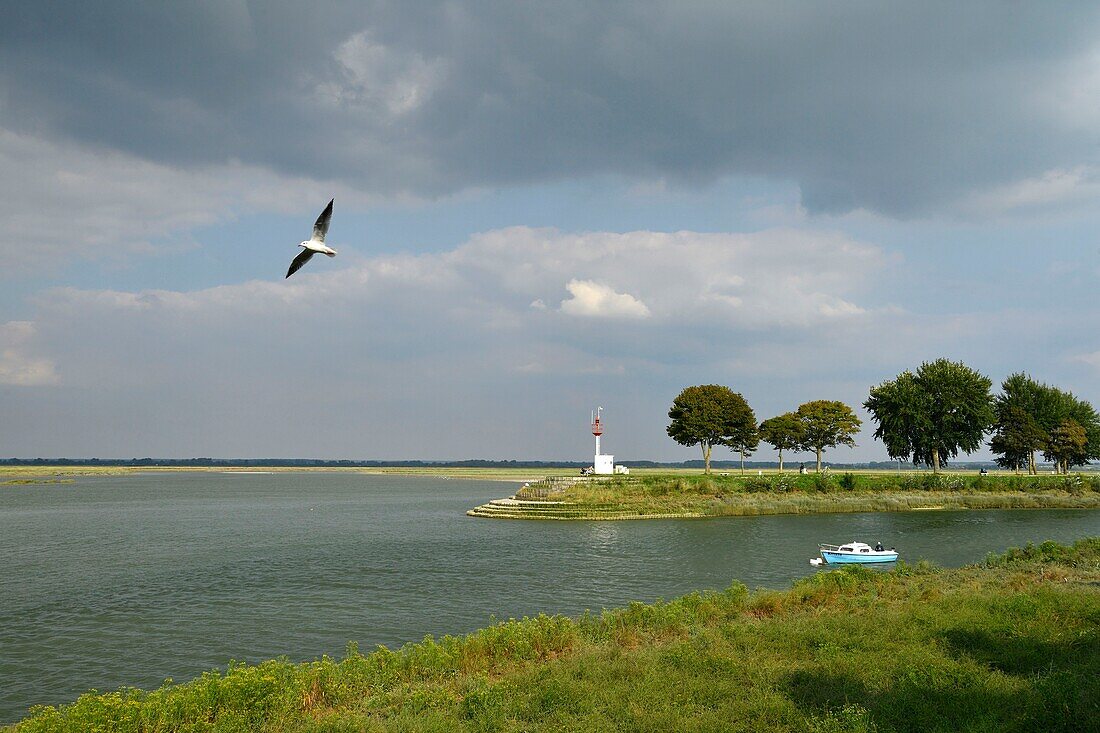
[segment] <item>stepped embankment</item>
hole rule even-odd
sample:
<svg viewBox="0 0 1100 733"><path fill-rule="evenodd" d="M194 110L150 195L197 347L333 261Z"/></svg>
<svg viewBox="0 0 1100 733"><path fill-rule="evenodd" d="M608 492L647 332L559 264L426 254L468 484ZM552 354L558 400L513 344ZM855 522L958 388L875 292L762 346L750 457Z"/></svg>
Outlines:
<svg viewBox="0 0 1100 733"><path fill-rule="evenodd" d="M564 501L542 500L525 500L514 497L493 500L468 511L466 515L474 517L505 519L551 520L620 520L670 518L690 518L707 516L697 512L675 512L653 513L642 507L631 507L627 505L612 503L580 503Z"/></svg>

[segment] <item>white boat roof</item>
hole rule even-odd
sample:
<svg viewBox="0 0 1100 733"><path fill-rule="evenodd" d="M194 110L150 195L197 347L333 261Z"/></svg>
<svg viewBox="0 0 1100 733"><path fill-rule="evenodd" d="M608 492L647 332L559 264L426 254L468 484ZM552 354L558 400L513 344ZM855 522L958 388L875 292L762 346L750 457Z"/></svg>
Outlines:
<svg viewBox="0 0 1100 733"><path fill-rule="evenodd" d="M871 551L872 547L865 543L853 541L840 545L822 544L821 547L830 551L859 552L866 550Z"/></svg>

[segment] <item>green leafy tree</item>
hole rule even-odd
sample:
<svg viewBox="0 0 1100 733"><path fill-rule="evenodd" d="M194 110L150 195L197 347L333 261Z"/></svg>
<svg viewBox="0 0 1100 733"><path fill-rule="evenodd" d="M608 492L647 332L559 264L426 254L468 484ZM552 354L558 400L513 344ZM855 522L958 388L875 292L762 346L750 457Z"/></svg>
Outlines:
<svg viewBox="0 0 1100 733"><path fill-rule="evenodd" d="M685 388L675 399L668 414L671 421L667 428L667 434L678 443L686 446L697 445L701 447L705 464L705 473L710 473L711 453L715 445L723 445L737 449L741 447L750 451L757 446L755 415L743 397L727 387L718 385L699 385Z"/></svg>
<svg viewBox="0 0 1100 733"><path fill-rule="evenodd" d="M816 400L801 405L795 414L802 427L801 449L812 450L816 452L816 469L820 474L822 466L822 455L825 449L842 445L855 446L854 436L858 433L862 423L849 406L842 402L825 400Z"/></svg>
<svg viewBox="0 0 1100 733"><path fill-rule="evenodd" d="M1095 409L1089 402L1077 398L1071 393L1065 393L1068 398L1069 405L1066 416L1060 426L1067 419L1077 423L1084 432L1086 442L1081 455L1081 460L1076 460L1070 465L1082 465L1091 460L1100 460L1100 416Z"/></svg>
<svg viewBox="0 0 1100 733"><path fill-rule="evenodd" d="M914 453L913 446L917 444L919 437L928 431L928 411L925 407L926 396L912 373L906 370L894 380L871 389L870 396L864 404L878 424L874 436L883 442L891 459L898 460L910 460Z"/></svg>
<svg viewBox="0 0 1100 733"><path fill-rule="evenodd" d="M1044 457L1055 462L1058 470L1062 470L1061 461L1046 450L1055 431L1067 420L1074 420L1084 431L1086 442L1084 449L1084 461L1100 459L1100 417L1090 403L1080 399L1071 393L1036 381L1026 374L1016 373L1008 377L1002 384L1002 391L995 401L998 436L1002 431L1002 426L1009 418L1010 411L1017 410L1024 411L1044 434L1044 440L1029 450L1027 465L1031 474L1036 473L1035 453L1044 449ZM998 441L998 448L1004 444ZM995 447L994 452L1001 452Z"/></svg>
<svg viewBox="0 0 1100 733"><path fill-rule="evenodd" d="M802 423L795 413L785 413L785 414L770 418L761 423L759 430L761 439L775 448L778 453L779 471L783 473L783 450L798 450L804 442L804 433Z"/></svg>
<svg viewBox="0 0 1100 733"><path fill-rule="evenodd" d="M1024 424L1021 414L1027 415L1032 426L1041 433L1043 437L1031 436L1025 440L1032 445L1027 449L1027 464L1029 474L1036 474L1035 455L1049 440L1049 432L1060 421L1057 391L1047 385L1039 383L1024 373L1015 373L1006 378L1002 384L1001 394L997 396L994 403L996 418L995 426L997 446L990 445L995 453L1003 453L999 448L1009 448L1026 436L1018 431L1032 427ZM1005 462L1000 465L1012 465L1011 459L1005 453Z"/></svg>
<svg viewBox="0 0 1100 733"><path fill-rule="evenodd" d="M1043 449L1049 443L1049 435L1043 430L1032 416L1022 408L1013 404L997 410L998 415L994 434L990 443L991 450L997 455L996 462L1003 467L1014 469L1018 475L1022 466L1027 466L1030 473L1035 474L1034 456L1036 451Z"/></svg>
<svg viewBox="0 0 1100 733"><path fill-rule="evenodd" d="M743 476L745 470L744 461L747 456L751 456L758 446L760 438L758 429L755 423L755 417L750 408L751 426L746 423L729 439L722 443L740 454L740 471Z"/></svg>
<svg viewBox="0 0 1100 733"><path fill-rule="evenodd" d="M977 450L994 421L993 399L990 394L991 380L962 363L941 359L922 364L915 374L905 372L895 380L871 389L870 396L864 404L878 424L875 435L883 441L894 458L911 456L914 464L930 465L937 474L942 464L962 451L968 453Z"/></svg>
<svg viewBox="0 0 1100 733"><path fill-rule="evenodd" d="M1070 467L1086 463L1089 457L1088 446L1088 437L1084 426L1072 418L1066 418L1052 431L1044 456L1055 463L1056 469L1059 473L1068 473Z"/></svg>

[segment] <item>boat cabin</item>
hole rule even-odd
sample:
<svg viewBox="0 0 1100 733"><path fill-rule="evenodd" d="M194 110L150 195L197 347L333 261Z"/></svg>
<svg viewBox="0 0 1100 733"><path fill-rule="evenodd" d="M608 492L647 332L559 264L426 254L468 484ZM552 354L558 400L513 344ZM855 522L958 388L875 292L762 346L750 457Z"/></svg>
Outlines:
<svg viewBox="0 0 1100 733"><path fill-rule="evenodd" d="M858 542L852 542L841 546L822 544L821 548L836 552L855 553L868 553L872 552L872 547L864 543Z"/></svg>

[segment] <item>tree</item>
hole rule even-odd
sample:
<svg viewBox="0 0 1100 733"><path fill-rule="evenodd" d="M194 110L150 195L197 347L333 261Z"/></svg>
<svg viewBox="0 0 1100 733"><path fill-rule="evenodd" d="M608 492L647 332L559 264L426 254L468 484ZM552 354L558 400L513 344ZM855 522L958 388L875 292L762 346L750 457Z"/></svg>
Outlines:
<svg viewBox="0 0 1100 733"><path fill-rule="evenodd" d="M779 471L783 472L783 450L798 450L803 443L804 434L802 423L795 413L788 413L767 419L758 427L761 439L775 448L778 453Z"/></svg>
<svg viewBox="0 0 1100 733"><path fill-rule="evenodd" d="M743 397L727 387L718 385L702 385L685 388L676 398L668 413L671 422L667 428L667 434L678 443L685 446L700 445L705 463L705 473L710 474L710 457L714 445L724 445L737 449L742 448L750 452L757 444L755 415Z"/></svg>
<svg viewBox="0 0 1100 733"><path fill-rule="evenodd" d="M1091 460L1100 459L1100 416L1092 405L1087 401L1076 398L1072 393L1064 393L1068 399L1069 406L1066 412L1066 417L1060 425L1067 419L1077 423L1082 428L1086 442L1080 455L1080 460L1074 460L1071 465L1082 465Z"/></svg>
<svg viewBox="0 0 1100 733"><path fill-rule="evenodd" d="M1017 431L1022 428L1020 413L1026 414L1037 430L1042 433L1042 440L1027 440L1031 445L1027 453L1028 474L1036 474L1035 454L1049 441L1049 433L1063 418L1066 407L1057 390L1045 384L1040 383L1024 373L1013 373L1002 382L1002 393L995 398L996 429L1001 438L993 448L994 453L1001 453L1000 447L1005 447L1005 430L1016 438L1022 437Z"/></svg>
<svg viewBox="0 0 1100 733"><path fill-rule="evenodd" d="M870 396L864 404L878 423L874 436L883 442L891 459L908 461L913 455L913 448L922 434L928 430L927 411L924 406L925 396L912 373L906 370L893 381L884 383L871 389Z"/></svg>
<svg viewBox="0 0 1100 733"><path fill-rule="evenodd" d="M749 413L751 416L751 425L746 424L727 440L723 441L723 444L740 454L740 471L743 476L744 472L744 463L746 456L751 456L759 444L759 432L755 423L755 417L750 408Z"/></svg>
<svg viewBox="0 0 1100 733"><path fill-rule="evenodd" d="M999 410L994 435L990 443L991 450L1000 456L994 460L1003 467L1014 469L1018 475L1021 465L1027 465L1030 473L1035 474L1034 453L1048 444L1049 436L1029 413L1022 408L1014 405L1010 405Z"/></svg>
<svg viewBox="0 0 1100 733"><path fill-rule="evenodd" d="M1063 469L1063 462L1047 449L1055 431L1064 426L1065 420L1071 420L1078 424L1084 432L1085 442L1082 459L1072 465L1100 458L1100 417L1090 403L1080 399L1071 393L1037 381L1022 373L1016 373L1006 378L1002 385L1002 392L995 400L998 436L1002 433L1002 427L1013 413L1019 422L1017 410L1026 413L1043 434L1044 440L1038 443L1033 440L1028 455L1029 473L1036 474L1035 453L1040 450L1044 450L1044 457L1055 462L1059 471ZM994 452L1000 453L1005 441L995 437ZM1066 440L1064 432L1059 438Z"/></svg>
<svg viewBox="0 0 1100 733"><path fill-rule="evenodd" d="M915 374L904 372L895 380L871 389L869 398L864 404L878 424L875 435L885 443L892 457L912 457L914 464L930 465L937 474L947 458L977 450L994 421L993 401L990 394L991 380L962 363L940 359L933 362L922 364Z"/></svg>
<svg viewBox="0 0 1100 733"><path fill-rule="evenodd" d="M837 401L817 400L802 404L795 414L802 427L801 449L814 450L816 454L816 469L820 474L823 450L840 445L855 446L854 437L859 431L862 422L845 403Z"/></svg>
<svg viewBox="0 0 1100 733"><path fill-rule="evenodd" d="M1084 426L1072 418L1065 418L1051 433L1045 454L1046 458L1055 462L1056 470L1060 473L1068 473L1070 467L1074 465L1081 465L1087 462L1089 457L1088 446L1088 438Z"/></svg>

